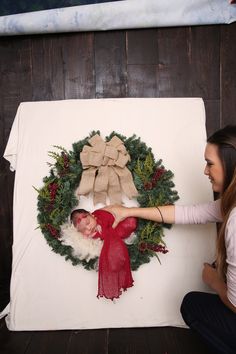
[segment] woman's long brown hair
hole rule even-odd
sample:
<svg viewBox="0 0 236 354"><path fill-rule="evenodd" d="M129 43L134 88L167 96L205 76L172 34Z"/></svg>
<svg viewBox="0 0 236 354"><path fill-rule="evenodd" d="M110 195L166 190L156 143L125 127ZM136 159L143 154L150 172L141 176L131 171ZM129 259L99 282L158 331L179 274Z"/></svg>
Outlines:
<svg viewBox="0 0 236 354"><path fill-rule="evenodd" d="M227 265L226 260L225 232L227 223L231 212L234 207L236 207L236 125L230 125L218 131L208 138L207 142L218 146L219 155L224 169L224 182L223 191L221 195L221 211L223 220L220 226L217 239L216 250L216 257L217 269L221 277L226 280Z"/></svg>

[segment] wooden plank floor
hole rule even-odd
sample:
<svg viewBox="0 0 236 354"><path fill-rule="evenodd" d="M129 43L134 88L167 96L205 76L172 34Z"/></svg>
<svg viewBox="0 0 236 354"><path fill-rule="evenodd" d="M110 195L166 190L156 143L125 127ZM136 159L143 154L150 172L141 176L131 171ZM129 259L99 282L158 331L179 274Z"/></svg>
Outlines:
<svg viewBox="0 0 236 354"><path fill-rule="evenodd" d="M0 177L0 303L0 311L9 301L9 289L11 270L11 252L13 229L12 222L13 216L12 203L14 175L9 169L9 165L2 157L18 105L23 101L53 100L81 98L132 97L203 97L206 109L206 122L208 135L225 124L235 123L236 101L236 23L229 25L223 25L111 31L103 32L74 33L7 37L0 38ZM159 328L113 329L47 332L8 332L4 320L0 320L0 353L17 354L76 353L95 353L118 354L129 353L182 354L209 353L203 343L189 330L169 327Z"/></svg>
<svg viewBox="0 0 236 354"><path fill-rule="evenodd" d="M59 354L201 354L213 354L199 338L188 329L168 327L150 328L101 329L93 330L42 331L18 332L8 331L2 319L0 327L0 354L50 354L54 353Z"/></svg>

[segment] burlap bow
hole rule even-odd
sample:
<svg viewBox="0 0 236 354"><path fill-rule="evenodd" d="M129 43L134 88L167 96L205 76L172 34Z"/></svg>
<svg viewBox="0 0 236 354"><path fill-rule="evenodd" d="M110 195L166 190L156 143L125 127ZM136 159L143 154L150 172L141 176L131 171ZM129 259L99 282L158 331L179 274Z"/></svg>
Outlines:
<svg viewBox="0 0 236 354"><path fill-rule="evenodd" d="M116 203L121 204L122 200L122 191L130 199L139 195L133 181L132 175L126 166L127 162L130 161L130 157L122 141L115 135L109 142L105 142L97 133L88 141L91 146L85 145L80 155L80 159L84 170L81 179L80 184L76 192L79 195L87 195L93 191L93 199L94 205L98 203L106 204L106 198L109 197L111 205Z"/></svg>

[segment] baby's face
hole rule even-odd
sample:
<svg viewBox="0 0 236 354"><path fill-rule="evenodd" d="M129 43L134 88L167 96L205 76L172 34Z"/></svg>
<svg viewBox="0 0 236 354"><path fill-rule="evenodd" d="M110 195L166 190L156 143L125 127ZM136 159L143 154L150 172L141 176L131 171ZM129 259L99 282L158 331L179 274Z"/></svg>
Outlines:
<svg viewBox="0 0 236 354"><path fill-rule="evenodd" d="M77 231L81 232L83 235L88 236L93 236L96 232L97 221L96 220L94 216L90 214L88 214L78 221L76 227Z"/></svg>

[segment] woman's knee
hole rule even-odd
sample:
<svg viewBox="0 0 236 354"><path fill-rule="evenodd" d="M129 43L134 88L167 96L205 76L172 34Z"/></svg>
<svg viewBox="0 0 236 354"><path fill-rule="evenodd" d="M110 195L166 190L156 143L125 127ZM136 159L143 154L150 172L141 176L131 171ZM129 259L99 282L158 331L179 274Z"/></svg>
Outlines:
<svg viewBox="0 0 236 354"><path fill-rule="evenodd" d="M184 320L189 326L193 323L204 321L211 321L219 307L224 307L223 303L219 300L219 296L215 294L200 292L193 291L186 294L182 302L180 310Z"/></svg>
<svg viewBox="0 0 236 354"><path fill-rule="evenodd" d="M190 328L192 323L194 320L195 322L198 315L198 308L199 302L198 300L201 293L192 291L186 294L183 299L182 302L180 309L180 311L185 322Z"/></svg>

